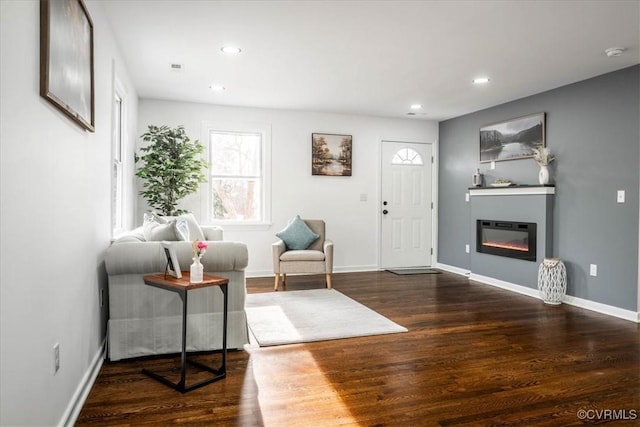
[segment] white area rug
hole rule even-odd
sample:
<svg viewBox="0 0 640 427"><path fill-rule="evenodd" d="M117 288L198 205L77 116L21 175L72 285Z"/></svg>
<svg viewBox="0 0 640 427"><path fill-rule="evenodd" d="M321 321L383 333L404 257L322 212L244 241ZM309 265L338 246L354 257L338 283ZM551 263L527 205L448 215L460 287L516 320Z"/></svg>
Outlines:
<svg viewBox="0 0 640 427"><path fill-rule="evenodd" d="M365 336L406 332L408 330L334 289L316 289L318 290L285 291L247 295L245 306L250 329L260 346L268 346Z"/></svg>

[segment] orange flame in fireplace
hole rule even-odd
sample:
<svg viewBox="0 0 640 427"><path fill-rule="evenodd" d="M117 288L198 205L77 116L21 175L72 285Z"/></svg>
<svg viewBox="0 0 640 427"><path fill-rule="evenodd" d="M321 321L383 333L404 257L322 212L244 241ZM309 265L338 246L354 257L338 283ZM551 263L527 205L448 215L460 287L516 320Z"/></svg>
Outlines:
<svg viewBox="0 0 640 427"><path fill-rule="evenodd" d="M515 243L505 242L483 242L482 245L489 247L505 249L519 251L524 252L528 252L528 245L526 244Z"/></svg>

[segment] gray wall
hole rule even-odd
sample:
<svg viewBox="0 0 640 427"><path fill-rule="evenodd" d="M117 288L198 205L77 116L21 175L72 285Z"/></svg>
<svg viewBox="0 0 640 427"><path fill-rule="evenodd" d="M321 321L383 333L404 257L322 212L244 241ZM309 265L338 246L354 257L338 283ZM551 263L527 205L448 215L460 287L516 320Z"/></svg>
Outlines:
<svg viewBox="0 0 640 427"><path fill-rule="evenodd" d="M475 169L479 167L489 184L498 178L508 178L519 184L537 184L538 167L532 159L526 159L496 162L496 170L489 170L489 163L479 164L478 141L479 129L482 125L538 112L546 112L546 143L557 159L552 164L552 182L556 184L554 218L553 255L562 259L567 267L569 295L633 311L638 311L638 217L640 138L640 65L628 68L460 117L441 122L439 129L439 233L438 262L463 269L471 270L470 254L465 254L465 244L470 244L470 203L464 201ZM616 190L626 190L626 204L616 203ZM589 264L598 264L598 277L589 276Z"/></svg>

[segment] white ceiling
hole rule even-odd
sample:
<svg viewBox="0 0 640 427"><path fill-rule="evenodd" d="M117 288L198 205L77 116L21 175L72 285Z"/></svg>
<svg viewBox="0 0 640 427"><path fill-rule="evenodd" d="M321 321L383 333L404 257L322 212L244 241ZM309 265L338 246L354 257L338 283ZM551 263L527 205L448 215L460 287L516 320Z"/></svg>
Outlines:
<svg viewBox="0 0 640 427"><path fill-rule="evenodd" d="M140 97L227 105L397 117L407 117L410 104L421 103L425 108L413 118L440 120L454 117L640 63L640 0L605 1L268 1L109 0L100 2L111 24ZM219 49L225 45L238 45L243 52L235 57L224 54ZM615 46L625 47L624 56L608 58L603 50ZM470 82L474 77L487 75L492 81L481 87ZM207 87L216 82L227 89L216 94ZM183 63L183 72L171 71L170 63Z"/></svg>

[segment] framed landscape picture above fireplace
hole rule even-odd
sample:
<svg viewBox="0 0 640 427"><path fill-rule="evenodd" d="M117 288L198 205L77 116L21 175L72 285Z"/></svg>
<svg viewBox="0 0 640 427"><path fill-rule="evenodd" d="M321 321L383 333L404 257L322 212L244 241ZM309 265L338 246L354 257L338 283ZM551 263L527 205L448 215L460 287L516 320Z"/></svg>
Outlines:
<svg viewBox="0 0 640 427"><path fill-rule="evenodd" d="M480 128L479 143L480 162L483 163L495 161L510 160L526 158L532 157L534 148L538 149L546 146L545 139L545 113L542 112L487 125Z"/></svg>

